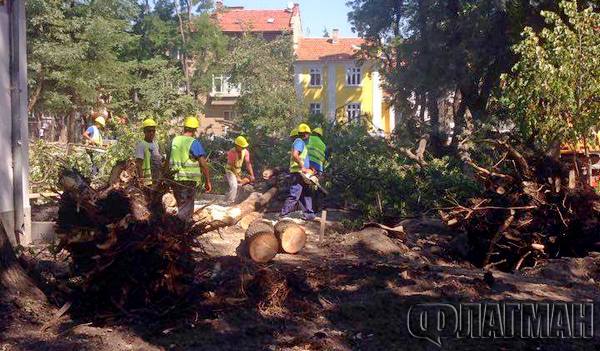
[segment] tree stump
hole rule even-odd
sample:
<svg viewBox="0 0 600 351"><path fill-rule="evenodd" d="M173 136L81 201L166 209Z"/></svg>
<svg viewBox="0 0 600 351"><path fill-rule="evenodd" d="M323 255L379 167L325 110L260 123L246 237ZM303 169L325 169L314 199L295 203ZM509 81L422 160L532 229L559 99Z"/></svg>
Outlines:
<svg viewBox="0 0 600 351"><path fill-rule="evenodd" d="M292 221L288 220L284 220L277 223L274 228L275 230L275 234L279 242L281 250L286 253L293 254L297 253L305 246L307 238L305 230L299 225Z"/></svg>
<svg viewBox="0 0 600 351"><path fill-rule="evenodd" d="M245 244L247 248L247 254L254 262L264 263L273 259L277 253L279 248L279 244L277 239L275 236L272 224L263 220L257 220L252 222L245 233Z"/></svg>

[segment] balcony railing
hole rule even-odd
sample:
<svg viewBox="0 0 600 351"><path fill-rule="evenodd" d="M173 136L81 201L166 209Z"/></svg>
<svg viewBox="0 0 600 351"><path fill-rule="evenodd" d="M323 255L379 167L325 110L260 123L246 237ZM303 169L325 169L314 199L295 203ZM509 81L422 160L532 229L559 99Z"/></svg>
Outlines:
<svg viewBox="0 0 600 351"><path fill-rule="evenodd" d="M234 84L229 82L230 77L226 76L213 76L212 83L212 89L210 95L212 97L239 97L241 92L241 84Z"/></svg>

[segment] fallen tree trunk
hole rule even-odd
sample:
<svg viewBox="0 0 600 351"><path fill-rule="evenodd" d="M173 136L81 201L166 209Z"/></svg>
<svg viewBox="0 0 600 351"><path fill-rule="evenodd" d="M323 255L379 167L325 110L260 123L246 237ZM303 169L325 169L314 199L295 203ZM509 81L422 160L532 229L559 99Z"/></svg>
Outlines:
<svg viewBox="0 0 600 351"><path fill-rule="evenodd" d="M4 293L8 293L12 297L17 297L20 299L26 299L29 303L42 304L46 302L46 295L36 286L32 280L21 267L16 257L2 222L0 220L0 286L4 289Z"/></svg>
<svg viewBox="0 0 600 351"><path fill-rule="evenodd" d="M239 204L232 207L210 206L197 210L192 217L195 224L195 229L201 233L208 232L224 227L235 225L245 216L255 211L262 210L277 194L278 188L274 186L264 193L254 192L245 200Z"/></svg>

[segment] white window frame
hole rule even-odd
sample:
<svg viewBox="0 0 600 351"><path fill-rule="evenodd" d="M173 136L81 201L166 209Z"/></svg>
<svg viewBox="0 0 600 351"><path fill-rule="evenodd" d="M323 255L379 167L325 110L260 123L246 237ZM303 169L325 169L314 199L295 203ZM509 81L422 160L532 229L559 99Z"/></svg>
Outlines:
<svg viewBox="0 0 600 351"><path fill-rule="evenodd" d="M322 106L321 102L313 102L309 104L309 111L311 115L315 115L323 113L322 112Z"/></svg>
<svg viewBox="0 0 600 351"><path fill-rule="evenodd" d="M212 90L213 94L217 94L224 93L225 88L225 84L226 78L224 75L213 75L212 84ZM217 89L217 82L219 82L220 80L220 85L221 89Z"/></svg>
<svg viewBox="0 0 600 351"><path fill-rule="evenodd" d="M319 67L312 67L310 68L309 69L309 86L312 87L321 87L323 84L323 80L322 69ZM313 75L318 78L318 84L314 84L313 81Z"/></svg>
<svg viewBox="0 0 600 351"><path fill-rule="evenodd" d="M212 80L212 85L211 96L239 96L241 91L241 84L236 84L230 83L230 76L224 75L213 75ZM222 89L217 90L217 85L220 80L220 88Z"/></svg>
<svg viewBox="0 0 600 351"><path fill-rule="evenodd" d="M354 123L353 122L361 123L361 103L357 102L353 102L346 105L346 115L348 122Z"/></svg>
<svg viewBox="0 0 600 351"><path fill-rule="evenodd" d="M346 69L346 86L360 86L362 81L362 68L359 66L348 66Z"/></svg>

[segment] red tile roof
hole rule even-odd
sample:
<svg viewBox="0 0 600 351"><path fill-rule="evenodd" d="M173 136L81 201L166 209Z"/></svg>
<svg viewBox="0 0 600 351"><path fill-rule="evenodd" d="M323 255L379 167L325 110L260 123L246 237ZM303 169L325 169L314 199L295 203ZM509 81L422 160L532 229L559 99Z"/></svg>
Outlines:
<svg viewBox="0 0 600 351"><path fill-rule="evenodd" d="M364 42L364 39L360 38L338 38L334 44L331 38L304 38L299 40L299 45L297 51L297 59L300 61L336 60L341 60L352 59L355 53Z"/></svg>
<svg viewBox="0 0 600 351"><path fill-rule="evenodd" d="M292 31L291 23L292 15L297 13L299 10L296 5L292 10L258 10L236 9L231 9L215 14L218 24L223 32L243 32L247 31L254 32L275 32Z"/></svg>

